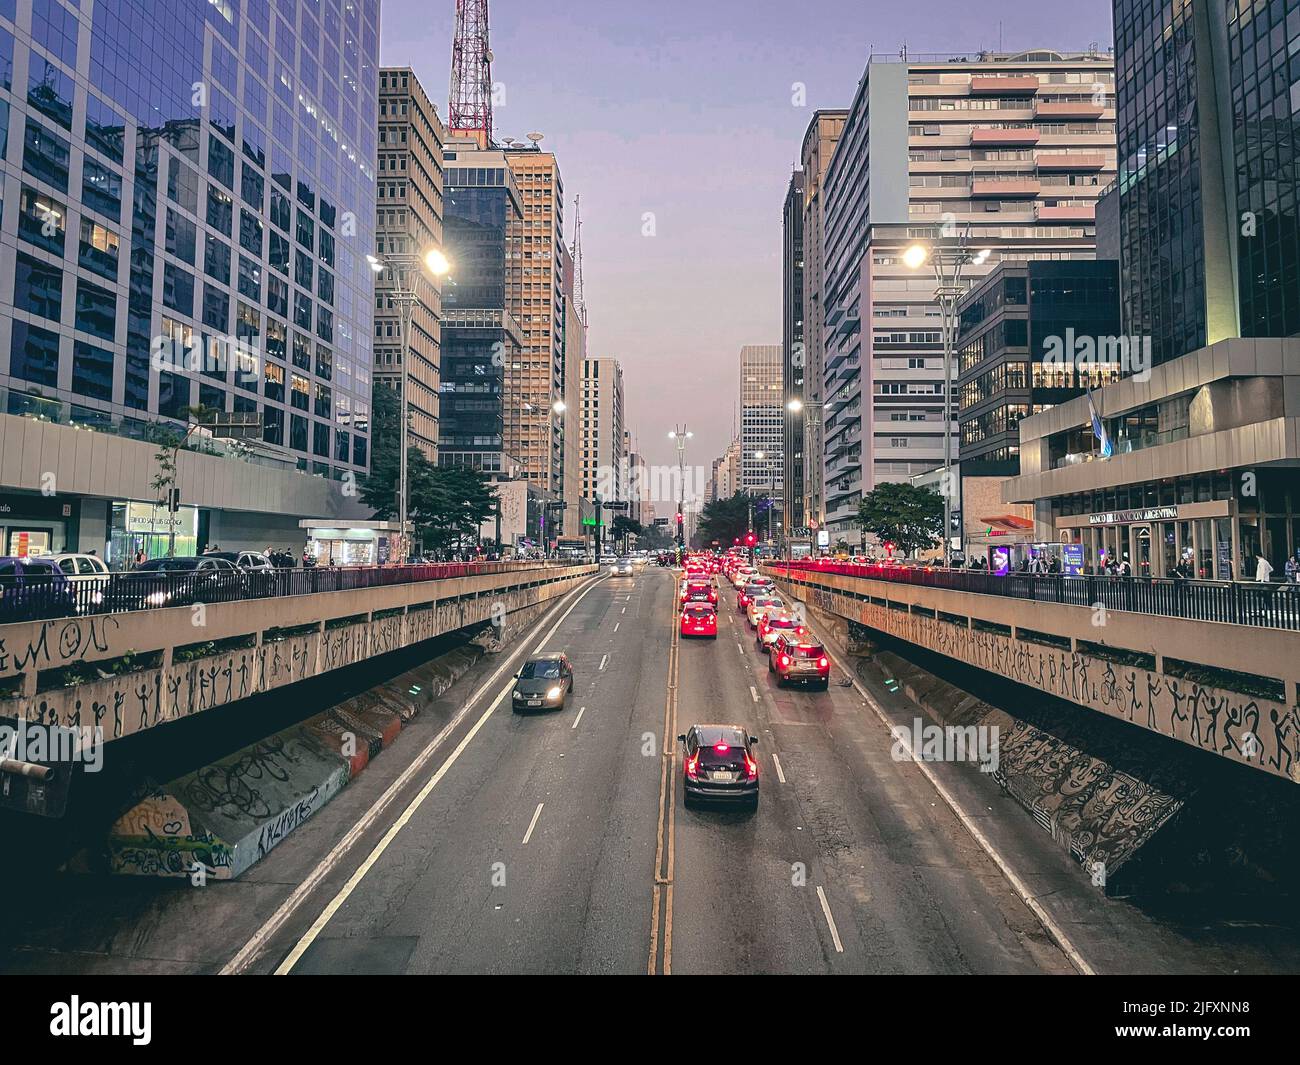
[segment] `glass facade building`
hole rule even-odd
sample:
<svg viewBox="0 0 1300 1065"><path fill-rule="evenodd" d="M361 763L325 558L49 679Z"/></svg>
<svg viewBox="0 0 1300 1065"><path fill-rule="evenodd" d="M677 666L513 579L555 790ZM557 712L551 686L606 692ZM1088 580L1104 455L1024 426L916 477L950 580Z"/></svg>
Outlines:
<svg viewBox="0 0 1300 1065"><path fill-rule="evenodd" d="M302 470L333 477L368 469L373 305L372 276L364 256L374 248L378 0L172 0L164 6L145 0L0 0L0 169L4 180L0 236L0 379L9 413L25 413L41 396L69 403L72 421L110 431L162 419L185 425L197 405L260 422L264 443Z"/></svg>
<svg viewBox="0 0 1300 1065"><path fill-rule="evenodd" d="M443 465L465 465L491 473L510 475L511 460L503 454L506 367L520 359L521 333L508 308L507 250L509 234L522 217L522 201L513 173L501 151L487 150L452 140L444 151L443 235L447 255L455 268L443 284L442 361L440 391L439 462Z"/></svg>
<svg viewBox="0 0 1300 1065"><path fill-rule="evenodd" d="M1107 360L1119 335L1118 264L1111 260L1080 260L1004 262L958 302L957 381L961 476L1013 476L1019 473L1019 421L1081 394L1085 387L1099 388L1119 378L1122 362ZM1070 363L1050 357L1057 351L1089 354L1089 360Z"/></svg>
<svg viewBox="0 0 1300 1065"><path fill-rule="evenodd" d="M1300 0L1274 0L1245 3L1227 4L1229 87L1232 108L1233 166L1240 224L1237 237L1241 332L1246 337L1300 336L1300 139Z"/></svg>
<svg viewBox="0 0 1300 1065"><path fill-rule="evenodd" d="M1235 0L1230 3L1115 0L1122 295L1125 332L1151 337L1156 364L1229 337L1278 337L1300 335L1300 246L1297 228L1297 131L1300 113L1300 0Z"/></svg>

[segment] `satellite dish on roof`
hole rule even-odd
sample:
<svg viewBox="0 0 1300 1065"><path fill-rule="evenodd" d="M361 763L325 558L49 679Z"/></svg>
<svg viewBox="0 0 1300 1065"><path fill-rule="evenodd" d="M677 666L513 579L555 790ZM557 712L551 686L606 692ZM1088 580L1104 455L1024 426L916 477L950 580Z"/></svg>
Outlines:
<svg viewBox="0 0 1300 1065"><path fill-rule="evenodd" d="M526 135L528 140L532 142L535 146L542 140L544 139L544 135L540 132L531 132Z"/></svg>

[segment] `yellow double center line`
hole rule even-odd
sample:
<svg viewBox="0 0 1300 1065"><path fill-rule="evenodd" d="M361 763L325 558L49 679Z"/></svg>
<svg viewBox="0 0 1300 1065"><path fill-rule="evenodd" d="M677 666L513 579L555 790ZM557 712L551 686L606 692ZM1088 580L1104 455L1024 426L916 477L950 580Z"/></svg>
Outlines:
<svg viewBox="0 0 1300 1065"><path fill-rule="evenodd" d="M677 623L676 586L674 581L672 603L669 614L671 630L664 723L664 736L661 754L661 774L649 952L647 975L671 974L675 812L675 775L679 661L679 628Z"/></svg>

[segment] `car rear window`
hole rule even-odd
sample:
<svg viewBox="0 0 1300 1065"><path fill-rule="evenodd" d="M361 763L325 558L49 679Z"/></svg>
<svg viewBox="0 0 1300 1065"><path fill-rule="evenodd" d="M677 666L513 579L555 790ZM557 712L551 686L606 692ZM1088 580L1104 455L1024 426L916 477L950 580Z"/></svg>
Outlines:
<svg viewBox="0 0 1300 1065"><path fill-rule="evenodd" d="M800 645L791 648L789 653L794 657L798 658L813 659L822 657L825 651L821 645Z"/></svg>
<svg viewBox="0 0 1300 1065"><path fill-rule="evenodd" d="M693 616L706 616L713 615L715 612L712 607L705 604L688 604L685 611Z"/></svg>
<svg viewBox="0 0 1300 1065"><path fill-rule="evenodd" d="M791 618L768 618L768 627L771 629L791 629L796 627L796 622Z"/></svg>
<svg viewBox="0 0 1300 1065"><path fill-rule="evenodd" d="M723 726L704 726L697 730L699 741L703 746L714 746L720 743L735 747L747 747L747 735L741 730L736 728Z"/></svg>

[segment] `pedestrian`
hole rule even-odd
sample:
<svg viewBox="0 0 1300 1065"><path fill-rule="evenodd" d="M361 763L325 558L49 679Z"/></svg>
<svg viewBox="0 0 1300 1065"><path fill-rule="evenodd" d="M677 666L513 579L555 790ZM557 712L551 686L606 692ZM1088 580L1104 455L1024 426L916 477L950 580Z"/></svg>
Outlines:
<svg viewBox="0 0 1300 1065"><path fill-rule="evenodd" d="M1273 571L1273 567L1269 561L1258 553L1256 556L1257 562L1256 568L1255 581L1261 583L1267 583L1271 581L1271 576Z"/></svg>
<svg viewBox="0 0 1300 1065"><path fill-rule="evenodd" d="M1284 565L1285 583L1296 583L1297 577L1297 565L1296 560L1292 557L1288 557Z"/></svg>
<svg viewBox="0 0 1300 1065"><path fill-rule="evenodd" d="M1122 577L1132 577L1132 569L1129 560L1126 558L1119 563L1118 570L1118 575Z"/></svg>
<svg viewBox="0 0 1300 1065"><path fill-rule="evenodd" d="M146 554L143 548L137 550L134 559L134 568L140 568L146 560Z"/></svg>

